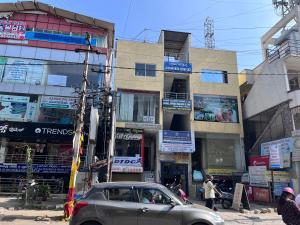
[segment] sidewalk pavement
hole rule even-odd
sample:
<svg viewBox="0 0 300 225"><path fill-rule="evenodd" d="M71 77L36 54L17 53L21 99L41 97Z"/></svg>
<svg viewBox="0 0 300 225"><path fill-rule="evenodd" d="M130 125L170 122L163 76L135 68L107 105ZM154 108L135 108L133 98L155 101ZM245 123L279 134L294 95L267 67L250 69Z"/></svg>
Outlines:
<svg viewBox="0 0 300 225"><path fill-rule="evenodd" d="M58 202L55 200L51 200L43 203L44 207L44 210L40 209L32 210L24 209L21 203L16 198L8 197L0 197L0 225L36 225L47 224L62 225L66 225L69 223L62 221L63 210L60 208L62 205L62 201ZM246 210L242 213L231 209L227 210L223 209L221 205L217 203L217 208L220 210L217 212L225 221L225 225L244 225L242 224L251 225L285 225L282 221L280 216L278 216L274 209L269 206L262 205L256 204L251 204L251 211ZM198 201L193 201L194 203L202 205L205 203Z"/></svg>

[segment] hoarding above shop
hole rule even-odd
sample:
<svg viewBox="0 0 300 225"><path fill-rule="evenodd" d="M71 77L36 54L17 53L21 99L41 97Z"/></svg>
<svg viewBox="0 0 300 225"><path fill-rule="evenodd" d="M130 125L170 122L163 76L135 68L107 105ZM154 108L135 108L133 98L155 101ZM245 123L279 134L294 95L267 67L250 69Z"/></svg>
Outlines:
<svg viewBox="0 0 300 225"><path fill-rule="evenodd" d="M237 97L231 96L204 95L197 94L195 95L194 96L194 120L199 121L217 122L230 123L238 123L239 121L238 110L238 104Z"/></svg>
<svg viewBox="0 0 300 225"><path fill-rule="evenodd" d="M142 129L125 128L116 128L116 139L121 140L140 140L142 139L143 131Z"/></svg>
<svg viewBox="0 0 300 225"><path fill-rule="evenodd" d="M26 22L21 21L5 20L0 20L0 38L13 39L23 40L25 39L26 29Z"/></svg>
<svg viewBox="0 0 300 225"><path fill-rule="evenodd" d="M0 121L0 137L13 138L37 138L54 139L59 140L72 141L73 139L74 129L73 125L54 124L46 123L40 123L20 122L16 122Z"/></svg>
<svg viewBox="0 0 300 225"><path fill-rule="evenodd" d="M192 73L192 65L191 63L181 62L177 62L165 61L164 64L164 71L168 72L181 73Z"/></svg>
<svg viewBox="0 0 300 225"><path fill-rule="evenodd" d="M192 131L176 131L164 130L160 130L159 134L160 150L162 152L174 153L178 152L187 153L193 153L195 150L195 141L194 132Z"/></svg>
<svg viewBox="0 0 300 225"><path fill-rule="evenodd" d="M190 111L192 108L192 102L191 100L173 99L163 99L162 102L162 106L164 110L181 110L186 111L186 110Z"/></svg>
<svg viewBox="0 0 300 225"><path fill-rule="evenodd" d="M112 167L112 172L129 173L141 173L143 172L142 161L141 157L129 157L115 156L114 158L113 156Z"/></svg>
<svg viewBox="0 0 300 225"><path fill-rule="evenodd" d="M32 172L35 173L61 173L66 174L70 173L70 167L72 166L59 165L39 164L33 164L32 167ZM5 163L0 163L0 172L9 173L7 172L16 173L26 173L27 169L27 165L25 164Z"/></svg>
<svg viewBox="0 0 300 225"><path fill-rule="evenodd" d="M0 95L0 119L4 119L8 120L12 119L13 120L20 120L25 119L27 108L28 103L29 105L30 97L23 96L5 95Z"/></svg>
<svg viewBox="0 0 300 225"><path fill-rule="evenodd" d="M65 109L77 109L77 100L78 99L69 97L51 96L42 96L41 101L41 107L44 108L48 108Z"/></svg>

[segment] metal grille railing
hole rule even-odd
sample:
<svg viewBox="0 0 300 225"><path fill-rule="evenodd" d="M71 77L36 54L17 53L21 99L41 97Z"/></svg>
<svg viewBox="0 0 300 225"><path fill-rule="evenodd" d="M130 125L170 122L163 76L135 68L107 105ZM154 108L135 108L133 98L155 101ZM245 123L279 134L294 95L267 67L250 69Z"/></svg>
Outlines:
<svg viewBox="0 0 300 225"><path fill-rule="evenodd" d="M191 99L189 97L189 93L183 93L169 92L165 92L164 94L164 98L167 99L178 99L187 100Z"/></svg>
<svg viewBox="0 0 300 225"><path fill-rule="evenodd" d="M270 63L281 58L283 58L289 55L293 55L300 56L300 41L294 41L288 40L280 45L275 47L271 49L267 49L267 56Z"/></svg>
<svg viewBox="0 0 300 225"><path fill-rule="evenodd" d="M21 193L22 189L22 188L27 182L28 181L24 178L0 178L0 193ZM50 189L50 193L53 194L62 194L64 191L64 181L61 179L34 179L38 186L39 185L48 185Z"/></svg>

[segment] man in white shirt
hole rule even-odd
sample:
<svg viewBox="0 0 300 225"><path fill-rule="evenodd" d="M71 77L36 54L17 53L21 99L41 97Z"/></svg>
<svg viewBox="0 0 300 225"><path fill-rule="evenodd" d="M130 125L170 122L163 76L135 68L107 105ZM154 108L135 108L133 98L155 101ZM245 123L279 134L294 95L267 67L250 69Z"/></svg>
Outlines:
<svg viewBox="0 0 300 225"><path fill-rule="evenodd" d="M205 206L216 211L217 211L216 207L215 206L215 198L216 198L215 194L216 192L220 195L221 195L216 189L212 181L213 181L213 176L207 175L207 179L205 180L203 184L204 190L204 195L206 202Z"/></svg>

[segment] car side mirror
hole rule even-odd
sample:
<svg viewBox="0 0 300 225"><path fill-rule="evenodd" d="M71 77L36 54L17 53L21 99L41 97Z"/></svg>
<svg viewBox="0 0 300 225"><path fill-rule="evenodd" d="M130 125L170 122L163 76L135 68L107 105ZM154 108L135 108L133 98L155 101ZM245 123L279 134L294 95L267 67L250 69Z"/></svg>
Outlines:
<svg viewBox="0 0 300 225"><path fill-rule="evenodd" d="M176 206L178 204L172 199L171 198L170 205L172 208Z"/></svg>

